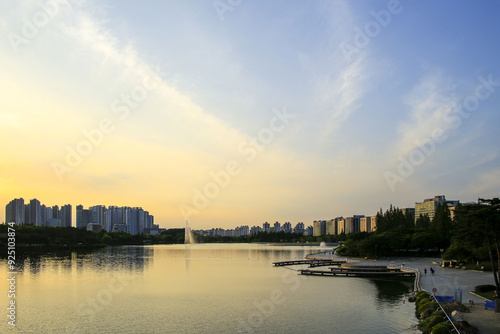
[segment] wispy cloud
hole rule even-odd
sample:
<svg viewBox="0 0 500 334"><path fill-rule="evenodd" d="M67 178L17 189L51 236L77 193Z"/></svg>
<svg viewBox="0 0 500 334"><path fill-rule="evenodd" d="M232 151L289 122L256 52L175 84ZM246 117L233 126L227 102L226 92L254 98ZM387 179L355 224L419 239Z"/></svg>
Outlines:
<svg viewBox="0 0 500 334"><path fill-rule="evenodd" d="M355 110L359 107L359 103L365 92L364 84L368 77L367 71L364 65L364 56L360 56L356 61L349 65L343 70L333 69L318 80L316 91L317 91L318 104L326 115L326 121L324 125L323 136L329 136L344 123Z"/></svg>
<svg viewBox="0 0 500 334"><path fill-rule="evenodd" d="M313 115L322 119L319 132L322 141L328 141L330 136L359 108L361 101L366 93L371 74L368 66L370 54L369 50L365 50L353 61L347 61L340 47L344 43L352 38L353 28L359 24L352 12L348 2L338 1L324 6L326 19L325 31L322 42L324 44L318 47L318 60L303 58L303 65L311 71L311 80L313 89L312 94L314 108Z"/></svg>
<svg viewBox="0 0 500 334"><path fill-rule="evenodd" d="M498 191L500 188L500 169L491 169L491 170L484 172L473 178L471 185L463 192L467 195L474 194L478 197L482 197L486 198L497 197L499 196Z"/></svg>
<svg viewBox="0 0 500 334"><path fill-rule="evenodd" d="M444 133L450 129L452 124L444 119L444 115L455 108L459 102L459 98L455 92L455 86L450 78L446 78L440 70L436 70L431 73L425 75L420 81L404 99L410 110L409 119L401 124L397 129L401 136L395 146L395 152L397 156L406 156L420 145L417 143L432 137L432 132L436 129L441 129Z"/></svg>

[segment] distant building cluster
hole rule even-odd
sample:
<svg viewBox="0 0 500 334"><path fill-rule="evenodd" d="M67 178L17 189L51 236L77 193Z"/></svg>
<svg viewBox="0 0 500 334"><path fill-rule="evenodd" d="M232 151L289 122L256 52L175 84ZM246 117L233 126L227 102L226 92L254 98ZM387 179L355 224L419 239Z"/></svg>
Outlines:
<svg viewBox="0 0 500 334"><path fill-rule="evenodd" d="M266 221L262 226L254 226L250 228L247 226L242 226L231 229L214 228L209 230L201 230L193 231L201 235L216 237L234 237L252 235L262 232L279 232L281 231L300 234L308 236L317 236L345 234L364 232L374 232L377 228L377 216L354 215L350 217L338 217L333 219L313 221L313 225L306 227L302 221L298 223L292 228L291 222L285 222L282 226L278 221L272 225ZM451 212L451 218L453 218L454 210L459 201L457 200L447 200L443 194L432 198L426 199L422 202L416 202L414 207L400 209L404 214L409 213L413 218L415 222L422 215L427 215L432 220L439 204L446 204Z"/></svg>
<svg viewBox="0 0 500 334"><path fill-rule="evenodd" d="M313 236L331 235L355 233L364 232L371 232L376 230L376 216L355 215L351 217L338 217L333 219L327 220L313 221Z"/></svg>
<svg viewBox="0 0 500 334"><path fill-rule="evenodd" d="M56 205L51 207L40 203L40 201L36 199L31 199L26 205L23 197L18 199L14 199L7 204L6 207L5 216L6 222L14 222L18 225L23 225L25 224L37 226L66 227L70 227L72 224L72 207L70 204L64 205L60 208Z"/></svg>
<svg viewBox="0 0 500 334"><path fill-rule="evenodd" d="M242 236L253 235L257 234L261 232L267 232L265 233L276 232L295 233L308 235L312 235L312 226L307 227L309 228L304 228L304 223L302 222L297 223L293 228L291 222L285 222L282 226L280 222L275 222L272 227L271 224L267 222L265 222L262 227L258 226L252 226L251 228L248 226L240 226L233 229L214 228L207 230L197 230L193 232L203 236L220 237L237 237Z"/></svg>
<svg viewBox="0 0 500 334"><path fill-rule="evenodd" d="M140 207L123 207L111 206L107 207L103 205L97 205L84 209L82 205L76 206L76 228L85 228L90 231L97 232L104 230L108 232L125 232L133 235L142 234L146 234L155 235L160 233L164 229L160 229L159 226L154 224L154 216L149 214L149 212L144 210Z"/></svg>
<svg viewBox="0 0 500 334"><path fill-rule="evenodd" d="M339 217L332 219L314 221L312 225L306 227L303 222L299 222L293 226L289 221L283 224L276 222L272 225L266 222L259 226L239 226L233 229L214 228L207 230L196 230L195 233L206 236L219 237L235 237L253 235L262 232L268 233L277 232L294 233L309 236L316 236L346 234L364 232L374 232L377 228L376 216L354 215L350 217ZM79 204L76 208L76 227L95 232L103 230L110 232L123 232L131 234L158 234L165 230L154 224L154 216L140 207L125 207L97 205L85 209ZM49 207L40 203L36 198L25 204L24 199L20 198L11 201L6 207L6 222L14 222L19 225L27 224L37 226L67 227L72 226L72 206L68 204L60 207L56 206ZM409 213L416 221L420 215L426 215L433 220L438 204L446 204L450 210L452 219L458 200L446 200L444 195L426 199L422 202L416 202L414 208L402 208L403 213Z"/></svg>
<svg viewBox="0 0 500 334"><path fill-rule="evenodd" d="M85 209L79 204L76 208L76 227L95 232L103 230L110 232L124 232L132 234L157 234L166 229L160 229L159 226L154 224L154 216L145 211L139 207L123 207L98 205ZM11 200L6 206L5 217L5 222L14 222L18 225L26 225L60 227L72 227L72 206L68 204L61 207L55 206L50 207L40 203L38 199L32 199L26 205L23 198Z"/></svg>

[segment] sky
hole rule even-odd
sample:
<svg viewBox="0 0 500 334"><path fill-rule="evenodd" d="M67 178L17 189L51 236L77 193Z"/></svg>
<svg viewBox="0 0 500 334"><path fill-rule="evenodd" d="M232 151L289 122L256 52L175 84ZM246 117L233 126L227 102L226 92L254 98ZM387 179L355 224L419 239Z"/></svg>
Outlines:
<svg viewBox="0 0 500 334"><path fill-rule="evenodd" d="M0 2L0 215L4 221L6 204L14 198L37 199L48 206L65 204L91 206L95 205L140 206L155 216L155 223L166 228L181 227L187 219L192 229L262 225L264 221L312 224L314 220L355 215L372 215L390 205L413 208L415 202L438 195L465 202L500 196L500 26L498 1L268 1L220 0L175 1L61 0L27 1Z"/></svg>

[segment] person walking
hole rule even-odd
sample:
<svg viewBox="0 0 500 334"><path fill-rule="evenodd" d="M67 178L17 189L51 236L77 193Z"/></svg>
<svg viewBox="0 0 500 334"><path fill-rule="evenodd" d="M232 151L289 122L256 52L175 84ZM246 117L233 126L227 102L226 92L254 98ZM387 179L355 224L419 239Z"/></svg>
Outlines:
<svg viewBox="0 0 500 334"><path fill-rule="evenodd" d="M425 267L424 269L424 273L426 276L427 272L427 269Z"/></svg>

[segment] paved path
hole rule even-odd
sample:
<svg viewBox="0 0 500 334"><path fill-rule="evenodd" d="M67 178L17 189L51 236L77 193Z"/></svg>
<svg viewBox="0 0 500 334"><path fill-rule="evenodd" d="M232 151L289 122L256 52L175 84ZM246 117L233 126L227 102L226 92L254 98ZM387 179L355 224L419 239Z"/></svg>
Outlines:
<svg viewBox="0 0 500 334"><path fill-rule="evenodd" d="M462 303L470 308L471 312L464 314L464 319L479 329L482 334L500 334L500 314L495 314L493 309L484 309L485 304L484 300L469 293L474 290L474 286L485 284L494 284L493 276L491 272L481 272L458 269L437 267L440 259L436 258L412 258L408 259L389 259L375 262L399 265L403 264L406 266L419 269L421 273L421 287L425 290L431 293L433 288L437 289L436 295L441 296L453 296L457 287L462 288ZM431 275L430 267L435 268L435 273ZM470 306L469 300L473 300L474 306ZM427 268L427 275L424 274L424 268Z"/></svg>
<svg viewBox="0 0 500 334"><path fill-rule="evenodd" d="M491 272L483 272L449 268L443 268L438 266L440 258L388 258L375 261L359 260L360 264L396 265L395 266L403 265L409 268L419 269L421 273L421 287L425 290L431 293L433 288L437 289L436 295L441 296L453 296L457 287L462 288L462 303L470 308L471 313L464 314L464 319L479 329L482 334L500 334L500 314L495 314L493 309L485 309L485 304L484 300L469 293L474 290L474 286L485 284L494 284L493 276ZM435 268L435 273L431 275L430 267ZM473 300L474 306L470 306L469 300ZM424 268L427 268L427 275L424 274Z"/></svg>

